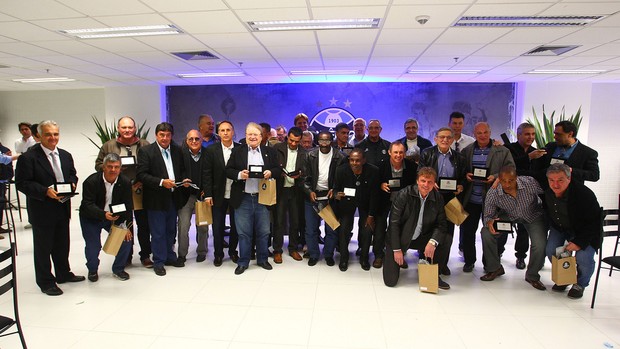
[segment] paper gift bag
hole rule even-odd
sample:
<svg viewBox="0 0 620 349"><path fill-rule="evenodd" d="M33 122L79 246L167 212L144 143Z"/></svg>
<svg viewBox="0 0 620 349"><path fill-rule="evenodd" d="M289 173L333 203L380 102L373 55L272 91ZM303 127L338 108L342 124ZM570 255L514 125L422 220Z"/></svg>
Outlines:
<svg viewBox="0 0 620 349"><path fill-rule="evenodd" d="M439 277L438 268L438 264L431 264L421 263L423 264L418 264L419 288L421 292L434 293L438 293L438 285Z"/></svg>
<svg viewBox="0 0 620 349"><path fill-rule="evenodd" d="M558 259L556 256L552 256L552 281L556 284L561 286L566 285L575 284L577 281L576 258L574 256L566 257Z"/></svg>
<svg viewBox="0 0 620 349"><path fill-rule="evenodd" d="M197 226L203 226L208 225L213 223L212 212L212 206L205 201L199 201L201 200L195 202L195 222Z"/></svg>
<svg viewBox="0 0 620 349"><path fill-rule="evenodd" d="M259 182L259 191L258 200L259 204L262 204L267 206L271 206L276 204L276 181L273 179L261 179Z"/></svg>
<svg viewBox="0 0 620 349"><path fill-rule="evenodd" d="M139 189L132 190L133 204L133 209L136 210L142 210L143 208L142 201L143 203L143 195L142 188L137 188Z"/></svg>
<svg viewBox="0 0 620 349"><path fill-rule="evenodd" d="M112 225L108 236L104 244L103 249L104 252L111 255L116 256L119 250L121 245L124 240L128 230L117 226L116 225Z"/></svg>
<svg viewBox="0 0 620 349"><path fill-rule="evenodd" d="M329 204L328 203L323 209L318 212L318 214L325 222L327 224L334 230L336 230L340 225L340 224L333 210Z"/></svg>
<svg viewBox="0 0 620 349"><path fill-rule="evenodd" d="M462 224L468 216L468 213L464 209L460 201L456 197L451 200L445 205L445 210L446 216L448 220L456 225Z"/></svg>

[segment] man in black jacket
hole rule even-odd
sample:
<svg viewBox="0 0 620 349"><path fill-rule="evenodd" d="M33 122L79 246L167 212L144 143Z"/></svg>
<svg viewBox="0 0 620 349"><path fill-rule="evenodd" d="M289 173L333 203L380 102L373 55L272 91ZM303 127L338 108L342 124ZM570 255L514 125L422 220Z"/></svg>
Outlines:
<svg viewBox="0 0 620 349"><path fill-rule="evenodd" d="M556 253L556 248L568 243L563 249L575 253L577 265L577 281L568 293L569 298L577 299L582 297L584 288L588 286L595 267L594 254L600 247L600 206L594 193L588 188L577 181L572 180L571 168L565 164L556 163L551 165L547 170L547 175L549 187L545 193L545 201L547 217L550 223L550 230L546 248L546 254L549 259ZM568 286L562 286L554 285L552 289L559 292L564 291Z"/></svg>
<svg viewBox="0 0 620 349"><path fill-rule="evenodd" d="M123 224L129 229L116 255L112 268L113 275L123 281L129 280L129 275L124 269L132 244L132 235L131 231L133 219L132 214L133 203L130 179L121 174L121 160L119 155L115 153L109 153L103 158L101 170L89 176L83 183L83 197L80 207L80 223L85 243L85 253L87 264L89 281L96 282L98 278L99 255L101 248L101 230L110 231L112 223L119 225Z"/></svg>
<svg viewBox="0 0 620 349"><path fill-rule="evenodd" d="M398 141L404 145L406 153L407 158L417 162L422 151L432 146L432 143L427 139L423 137L418 134L419 127L418 120L410 118L405 121L404 125L404 129L406 136L398 140Z"/></svg>
<svg viewBox="0 0 620 349"><path fill-rule="evenodd" d="M370 270L368 258L369 249L374 228L378 202L375 198L379 195L379 171L377 167L366 162L364 151L356 147L349 155L349 163L342 165L337 169L333 191L337 200L336 215L340 221L339 234L339 240L340 260L339 267L341 271L346 271L348 267L349 252L348 248L351 232L353 227L355 211L359 209L358 234L358 240L361 250L360 263L363 270Z"/></svg>
<svg viewBox="0 0 620 349"><path fill-rule="evenodd" d="M354 146L363 150L366 162L375 166L378 166L382 159L389 159L388 151L390 144L390 142L380 137L382 130L380 121L376 119L371 119L368 124L368 137L358 144Z"/></svg>
<svg viewBox="0 0 620 349"><path fill-rule="evenodd" d="M383 268L383 277L385 285L391 287L395 286L399 280L400 267L405 261L404 256L409 248L416 249L420 257L434 261L435 254L441 249L450 247L440 243L445 240L446 222L444 204L441 194L433 190L437 175L434 169L427 167L419 168L416 185L412 185L400 191L392 204L388 232L386 238L386 258ZM451 287L439 277L439 288L444 289Z"/></svg>

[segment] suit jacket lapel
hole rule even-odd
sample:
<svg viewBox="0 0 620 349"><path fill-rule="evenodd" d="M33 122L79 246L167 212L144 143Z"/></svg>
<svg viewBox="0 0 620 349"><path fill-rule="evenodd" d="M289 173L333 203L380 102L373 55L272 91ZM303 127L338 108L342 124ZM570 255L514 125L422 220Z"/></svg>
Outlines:
<svg viewBox="0 0 620 349"><path fill-rule="evenodd" d="M42 168L55 180L55 178L56 178L50 163L44 151L41 146L38 150L37 155L37 160Z"/></svg>

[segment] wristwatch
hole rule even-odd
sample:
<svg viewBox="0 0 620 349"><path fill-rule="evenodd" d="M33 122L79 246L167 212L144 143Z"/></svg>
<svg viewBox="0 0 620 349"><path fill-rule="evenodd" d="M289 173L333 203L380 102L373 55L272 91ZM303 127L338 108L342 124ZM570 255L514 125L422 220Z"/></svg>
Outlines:
<svg viewBox="0 0 620 349"><path fill-rule="evenodd" d="M431 244L435 247L437 247L438 243L436 240L432 239L430 239L429 242Z"/></svg>

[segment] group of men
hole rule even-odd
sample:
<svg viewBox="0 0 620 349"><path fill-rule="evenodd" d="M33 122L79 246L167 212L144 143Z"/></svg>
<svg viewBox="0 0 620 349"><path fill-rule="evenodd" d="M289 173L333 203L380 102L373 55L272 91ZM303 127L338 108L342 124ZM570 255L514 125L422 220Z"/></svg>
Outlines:
<svg viewBox="0 0 620 349"><path fill-rule="evenodd" d="M500 261L508 232L496 229L495 221L501 220L517 225L516 267L523 270L530 239L531 247L525 280L538 290L547 288L539 279L545 256L550 257L567 240L566 250L576 251L579 277L568 296L579 299L590 279L594 266L593 256L598 246L598 206L595 195L583 184L583 180L599 180L597 153L578 141L576 126L564 120L555 126L555 141L538 150L532 147L534 127L526 122L517 129L517 142L503 145L492 139L490 126L482 121L474 126L474 138L463 134L464 115L456 111L450 115L448 125L436 131L433 142L418 135L419 123L411 118L404 122L405 137L391 143L381 137L381 121L357 118L352 129L343 122L330 131L309 131L307 115L298 113L290 130L281 125L272 130L268 123L248 123L241 143L235 142L235 127L228 119L217 123L209 115L200 115L197 130L189 130L180 146L173 141L174 126L164 121L155 127L155 142L151 144L137 136L135 121L127 115L118 121L118 137L102 145L94 167L98 170L84 181L80 217L90 282L97 282L102 229L109 230L114 223L128 229L112 267L113 275L122 281L130 278L124 267L132 262L133 231L137 231L141 264L161 276L166 275L165 266L183 267L187 261L192 214L199 201L212 207L213 265L222 266L226 246L237 275L244 273L254 257L261 268L271 270L270 254L276 264L283 263L284 235L288 235L288 255L297 262L307 257L309 266L315 266L321 258L320 244L324 244L323 256L327 266L334 266L339 252L339 270L346 271L349 265L349 246L356 214L358 218L359 261L362 269L370 270L370 250L375 257L371 267L382 268L386 286L396 286L400 269L409 267L404 257L408 249L417 249L420 258L439 264L439 275L450 275L449 256L456 225L446 217L444 206L451 200L459 200L469 215L460 226L459 245L464 261L463 272L471 272L475 267L478 224L482 218L484 281L491 281L505 273ZM63 294L57 283L82 281L86 278L72 274L68 262L70 194L59 189L68 184L74 192L78 182L70 153L58 148L59 126L52 121L43 121L38 127L42 142L24 153L16 165L16 187L27 195L30 222L33 227L37 285L48 295ZM196 262L204 262L207 257L208 226L196 223ZM260 186L274 178L276 185L276 204L268 207L259 201ZM324 239L319 228L322 215L331 208L340 226L334 229L326 222ZM439 278L439 288L448 290L451 285ZM141 197L141 207L134 207L135 197ZM50 254L54 262L55 275L51 273ZM554 285L553 290L563 291L567 287ZM582 212L578 221L574 212ZM552 229L547 239L548 224Z"/></svg>

